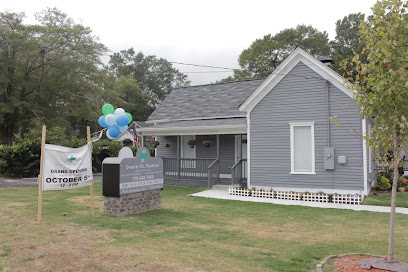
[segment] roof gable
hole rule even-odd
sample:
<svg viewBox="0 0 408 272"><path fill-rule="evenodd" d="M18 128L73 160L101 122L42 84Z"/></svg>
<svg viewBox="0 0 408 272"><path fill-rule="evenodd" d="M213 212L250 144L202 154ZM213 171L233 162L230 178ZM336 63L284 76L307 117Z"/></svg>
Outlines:
<svg viewBox="0 0 408 272"><path fill-rule="evenodd" d="M179 88L174 89L155 110L148 119L149 122L176 120L201 119L209 119L213 118L245 116L245 113L239 111L239 105L262 83L264 79L256 79L254 80L249 80L226 83L204 85Z"/></svg>
<svg viewBox="0 0 408 272"><path fill-rule="evenodd" d="M239 110L246 112L251 112L254 107L296 66L300 62L302 62L322 77L322 78L327 80L350 97L353 98L353 91L344 85L345 79L333 70L305 51L298 47L275 69L269 77L265 79L253 93L240 105Z"/></svg>

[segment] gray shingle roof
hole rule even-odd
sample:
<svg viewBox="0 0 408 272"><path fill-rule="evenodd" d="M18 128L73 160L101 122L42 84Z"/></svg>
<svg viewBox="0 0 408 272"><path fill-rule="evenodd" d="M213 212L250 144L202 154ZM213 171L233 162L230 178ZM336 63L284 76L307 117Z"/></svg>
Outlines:
<svg viewBox="0 0 408 272"><path fill-rule="evenodd" d="M245 116L245 112L240 112L238 108L241 103L265 80L263 79L257 79L253 80L249 80L226 83L215 84L178 88L174 89L156 109L147 120L161 120L165 119L172 120L194 118L203 118L229 116Z"/></svg>

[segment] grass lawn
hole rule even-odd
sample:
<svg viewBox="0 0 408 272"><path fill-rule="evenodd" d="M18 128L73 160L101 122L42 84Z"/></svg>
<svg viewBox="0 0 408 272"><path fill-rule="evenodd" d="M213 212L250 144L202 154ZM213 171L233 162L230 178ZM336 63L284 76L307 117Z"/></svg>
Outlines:
<svg viewBox="0 0 408 272"><path fill-rule="evenodd" d="M369 196L363 200L362 204L365 205L390 206L389 207L391 206L391 198L392 194L391 192L385 193L379 193L378 191L374 190L370 192ZM408 192L397 192L397 207L401 207L408 208Z"/></svg>
<svg viewBox="0 0 408 272"><path fill-rule="evenodd" d="M7 271L310 271L328 254L367 253L386 256L388 249L389 214L303 207L221 200L186 196L203 189L166 186L162 193L162 209L124 217L103 214L103 198L101 194L101 183L95 183L97 209L95 218L90 217L89 187L67 191L43 192L43 222L35 222L37 209L37 195L34 188L22 188L0 189L0 270ZM408 260L408 215L397 214L395 256L403 260Z"/></svg>

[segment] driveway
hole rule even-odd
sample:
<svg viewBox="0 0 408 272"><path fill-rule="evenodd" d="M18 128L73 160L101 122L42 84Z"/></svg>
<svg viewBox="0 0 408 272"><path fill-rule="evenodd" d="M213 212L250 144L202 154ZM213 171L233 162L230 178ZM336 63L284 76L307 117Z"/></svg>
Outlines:
<svg viewBox="0 0 408 272"><path fill-rule="evenodd" d="M36 187L37 185L37 178L26 178L16 179L10 178L0 177L0 188L4 188L21 187ZM102 180L102 174L100 173L96 173L98 174L94 174L94 182L98 182Z"/></svg>

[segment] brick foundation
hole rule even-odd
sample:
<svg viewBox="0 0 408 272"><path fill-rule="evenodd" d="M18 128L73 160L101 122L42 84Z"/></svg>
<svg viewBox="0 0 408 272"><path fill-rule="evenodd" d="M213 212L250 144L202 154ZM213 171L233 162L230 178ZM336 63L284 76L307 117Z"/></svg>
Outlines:
<svg viewBox="0 0 408 272"><path fill-rule="evenodd" d="M130 214L134 214L143 212L151 210L160 209L161 205L161 189L156 189L154 190L146 191L129 194L118 197L104 197L104 212L108 214L123 216Z"/></svg>

